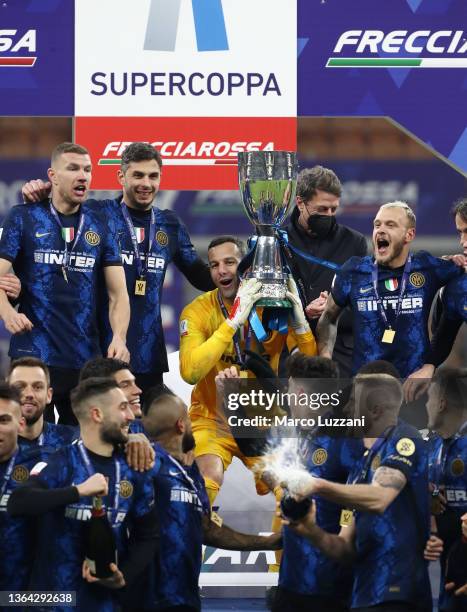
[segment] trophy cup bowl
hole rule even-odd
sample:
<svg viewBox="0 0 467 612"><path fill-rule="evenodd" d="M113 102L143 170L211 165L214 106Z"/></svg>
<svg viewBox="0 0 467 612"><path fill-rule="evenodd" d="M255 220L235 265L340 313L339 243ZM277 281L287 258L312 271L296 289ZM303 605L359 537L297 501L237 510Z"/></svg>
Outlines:
<svg viewBox="0 0 467 612"><path fill-rule="evenodd" d="M285 221L293 206L295 197L298 168L296 153L285 151L256 151L238 153L239 186L245 211L250 220L256 228L257 239L253 262L246 278L257 278L263 286L258 306L275 307L291 307L290 301L286 299L288 271L284 263L278 238L278 228Z"/></svg>

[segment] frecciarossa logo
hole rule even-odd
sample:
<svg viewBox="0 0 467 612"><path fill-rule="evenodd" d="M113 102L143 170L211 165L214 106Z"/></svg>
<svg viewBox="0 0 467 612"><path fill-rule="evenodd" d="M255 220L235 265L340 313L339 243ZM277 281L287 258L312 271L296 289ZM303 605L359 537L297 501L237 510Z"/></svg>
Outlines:
<svg viewBox="0 0 467 612"><path fill-rule="evenodd" d="M335 44L332 54L325 65L329 68L345 67L376 68L467 68L467 41L463 30L448 29L442 30L423 30L409 31L404 29L387 31L376 30L350 30L342 33Z"/></svg>
<svg viewBox="0 0 467 612"><path fill-rule="evenodd" d="M124 150L133 142L147 142L159 150L163 159L162 178L164 189L181 189L198 190L225 189L238 190L237 158L239 152L281 150L296 151L296 118L292 117L130 117L111 118L107 117L78 117L75 122L75 139L87 147L96 164L93 175L93 188L98 189L118 189L117 173Z"/></svg>
<svg viewBox="0 0 467 612"><path fill-rule="evenodd" d="M24 31L13 29L0 29L0 67L33 67L38 57L35 55L37 46L36 41L37 37L37 33L35 29L31 29Z"/></svg>

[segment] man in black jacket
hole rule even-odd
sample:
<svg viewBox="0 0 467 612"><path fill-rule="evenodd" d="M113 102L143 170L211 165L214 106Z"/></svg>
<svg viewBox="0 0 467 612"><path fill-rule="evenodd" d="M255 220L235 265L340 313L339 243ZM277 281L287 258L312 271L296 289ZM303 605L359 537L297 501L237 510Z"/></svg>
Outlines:
<svg viewBox="0 0 467 612"><path fill-rule="evenodd" d="M340 266L353 256L364 256L368 253L365 237L361 234L336 222L336 215L342 190L341 182L332 170L321 166L315 167L302 170L298 177L296 197L297 204L292 213L287 230L290 245L315 257L332 262ZM298 287L313 334L319 318L324 309L335 271L325 266L311 263L298 255L291 250L288 262ZM350 377L351 359L353 347L353 332L350 312L346 309L339 321L339 325L333 358L339 364L341 377Z"/></svg>

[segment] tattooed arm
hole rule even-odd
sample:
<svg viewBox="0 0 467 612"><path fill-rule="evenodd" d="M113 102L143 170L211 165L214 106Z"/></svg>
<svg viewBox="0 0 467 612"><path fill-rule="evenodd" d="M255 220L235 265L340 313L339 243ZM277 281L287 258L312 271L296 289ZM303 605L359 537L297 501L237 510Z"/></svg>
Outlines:
<svg viewBox="0 0 467 612"><path fill-rule="evenodd" d="M331 358L336 340L338 319L343 310L341 307L336 304L331 294L327 299L326 307L319 320L316 329L316 333L318 341L318 352L320 356Z"/></svg>
<svg viewBox="0 0 467 612"><path fill-rule="evenodd" d="M341 484L315 478L302 491L300 497L305 497L311 495L318 495L343 507L356 510L372 512L382 514L393 501L404 487L407 481L403 473L397 469L384 466L380 466L375 473L371 484Z"/></svg>
<svg viewBox="0 0 467 612"><path fill-rule="evenodd" d="M203 543L209 546L213 546L227 550L280 550L282 546L282 540L281 533L274 533L269 536L265 536L245 534L236 531L225 525L219 526L205 516L203 519Z"/></svg>

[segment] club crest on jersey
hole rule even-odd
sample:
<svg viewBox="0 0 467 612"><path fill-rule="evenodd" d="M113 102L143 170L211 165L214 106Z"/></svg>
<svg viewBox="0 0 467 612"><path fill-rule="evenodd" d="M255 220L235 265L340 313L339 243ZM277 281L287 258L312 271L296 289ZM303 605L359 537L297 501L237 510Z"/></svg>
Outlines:
<svg viewBox="0 0 467 612"><path fill-rule="evenodd" d="M417 288L421 288L425 283L425 278L423 274L418 272L414 272L410 274L409 280L412 285Z"/></svg>
<svg viewBox="0 0 467 612"><path fill-rule="evenodd" d="M122 480L120 483L120 496L123 498L128 498L132 495L133 491L133 487L132 483L126 480Z"/></svg>
<svg viewBox="0 0 467 612"><path fill-rule="evenodd" d="M163 247L167 246L168 242L169 241L168 236L164 231L160 230L156 233L155 238L159 245Z"/></svg>
<svg viewBox="0 0 467 612"><path fill-rule="evenodd" d="M186 319L180 321L180 336L184 336L188 335L188 320Z"/></svg>
<svg viewBox="0 0 467 612"><path fill-rule="evenodd" d="M70 243L74 240L75 232L74 227L69 227L71 228L62 228L61 230L62 238L64 239L66 243Z"/></svg>
<svg viewBox="0 0 467 612"><path fill-rule="evenodd" d="M390 291L396 291L398 287L398 280L395 278L391 279L389 279L385 280L384 284L387 290L388 289Z"/></svg>
<svg viewBox="0 0 467 612"><path fill-rule="evenodd" d="M312 460L313 464L318 466L322 465L326 462L327 458L327 452L324 448L320 448L316 450L315 450L312 456Z"/></svg>
<svg viewBox="0 0 467 612"><path fill-rule="evenodd" d="M95 232L91 230L85 233L85 239L88 244L92 246L96 246L99 245L100 241L100 236Z"/></svg>
<svg viewBox="0 0 467 612"><path fill-rule="evenodd" d="M457 458L452 461L450 468L451 472L454 476L461 476L464 474L464 470L465 468L463 460L461 458Z"/></svg>
<svg viewBox="0 0 467 612"><path fill-rule="evenodd" d="M12 478L15 482L22 483L27 481L29 477L29 471L26 467L22 465L17 465L14 469L12 473Z"/></svg>
<svg viewBox="0 0 467 612"><path fill-rule="evenodd" d="M411 439L407 438L402 438L397 442L396 447L397 452L401 455L407 457L413 455L415 451L415 443Z"/></svg>
<svg viewBox="0 0 467 612"><path fill-rule="evenodd" d="M145 233L145 229L142 227L135 227L135 232L138 244L142 243L144 241Z"/></svg>

